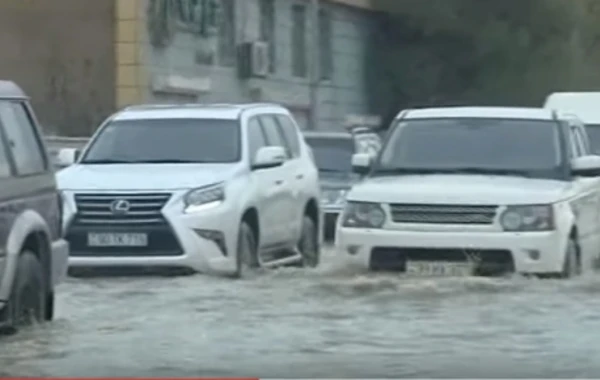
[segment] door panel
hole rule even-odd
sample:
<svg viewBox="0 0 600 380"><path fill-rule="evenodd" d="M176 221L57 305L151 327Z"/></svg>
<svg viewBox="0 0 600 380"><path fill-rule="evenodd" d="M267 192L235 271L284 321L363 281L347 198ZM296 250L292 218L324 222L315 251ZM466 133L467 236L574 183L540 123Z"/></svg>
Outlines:
<svg viewBox="0 0 600 380"><path fill-rule="evenodd" d="M281 167L277 168L278 175L277 178L278 183L277 210L277 218L279 234L278 235L279 239L278 243L287 243L293 240L293 225L295 218L296 199L294 197L294 192L297 187L295 184L295 175L293 163L293 154L286 142L276 121L273 115L261 115L259 118L261 125L267 139L267 143L271 146L281 146L287 149L288 155L288 159Z"/></svg>

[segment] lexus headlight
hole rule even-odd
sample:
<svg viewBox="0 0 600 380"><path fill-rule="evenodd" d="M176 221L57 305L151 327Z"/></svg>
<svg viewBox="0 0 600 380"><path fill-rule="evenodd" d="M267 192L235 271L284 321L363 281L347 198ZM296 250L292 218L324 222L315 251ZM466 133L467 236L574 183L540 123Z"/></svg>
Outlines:
<svg viewBox="0 0 600 380"><path fill-rule="evenodd" d="M548 231L554 229L554 220L553 209L551 205L531 205L527 206L511 206L507 207L500 217L500 221L502 228L506 231L520 232L535 231Z"/></svg>
<svg viewBox="0 0 600 380"><path fill-rule="evenodd" d="M348 190L342 189L323 189L321 192L321 203L324 205L343 205Z"/></svg>
<svg viewBox="0 0 600 380"><path fill-rule="evenodd" d="M225 192L223 184L216 184L190 190L184 197L185 209L185 213L191 213L203 210L209 207L218 205L225 200Z"/></svg>
<svg viewBox="0 0 600 380"><path fill-rule="evenodd" d="M377 203L361 202L355 202L351 201L347 202L343 214L343 220L342 225L345 227L368 228L381 228L384 224L386 219L386 215L381 205Z"/></svg>

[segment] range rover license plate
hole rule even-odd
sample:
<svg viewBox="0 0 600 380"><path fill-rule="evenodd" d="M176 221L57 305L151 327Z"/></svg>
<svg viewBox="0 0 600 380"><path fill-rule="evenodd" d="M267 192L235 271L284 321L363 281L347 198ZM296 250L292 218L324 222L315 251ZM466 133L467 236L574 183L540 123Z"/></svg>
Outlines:
<svg viewBox="0 0 600 380"><path fill-rule="evenodd" d="M447 262L435 261L406 261L406 274L416 276L430 276L453 277L459 277L472 276L474 268L472 264L468 263Z"/></svg>
<svg viewBox="0 0 600 380"><path fill-rule="evenodd" d="M89 247L144 247L148 245L148 235L144 233L89 233L87 237L87 242Z"/></svg>

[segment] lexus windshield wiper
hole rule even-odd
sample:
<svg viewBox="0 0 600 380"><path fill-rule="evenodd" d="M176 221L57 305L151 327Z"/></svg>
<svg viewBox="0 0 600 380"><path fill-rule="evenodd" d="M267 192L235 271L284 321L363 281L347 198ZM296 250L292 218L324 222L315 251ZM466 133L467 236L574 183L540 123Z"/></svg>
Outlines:
<svg viewBox="0 0 600 380"><path fill-rule="evenodd" d="M112 164L131 163L135 163L136 161L120 159L88 159L83 161L80 163L87 164Z"/></svg>
<svg viewBox="0 0 600 380"><path fill-rule="evenodd" d="M165 163L165 164L172 163L207 163L207 161L186 160L184 159L151 159L149 160L144 160L134 161L137 163L154 163L158 164Z"/></svg>

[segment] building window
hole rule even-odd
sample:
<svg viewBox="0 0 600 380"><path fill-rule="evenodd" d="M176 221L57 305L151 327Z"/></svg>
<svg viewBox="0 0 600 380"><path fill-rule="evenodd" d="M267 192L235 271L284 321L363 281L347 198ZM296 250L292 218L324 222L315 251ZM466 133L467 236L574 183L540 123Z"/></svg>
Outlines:
<svg viewBox="0 0 600 380"><path fill-rule="evenodd" d="M235 0L220 0L221 5L220 12L218 34L218 57L219 65L229 67L235 65L236 55L236 46L235 13Z"/></svg>
<svg viewBox="0 0 600 380"><path fill-rule="evenodd" d="M268 44L268 64L270 73L274 73L276 70L276 54L275 13L275 0L260 0L260 39Z"/></svg>
<svg viewBox="0 0 600 380"><path fill-rule="evenodd" d="M328 80L332 79L333 69L332 33L332 24L331 15L328 11L320 9L319 14L319 54L320 60L319 64L320 70L320 80Z"/></svg>
<svg viewBox="0 0 600 380"><path fill-rule="evenodd" d="M306 37L306 6L297 4L292 7L292 20L291 37L292 45L291 43L292 55L291 53L292 74L297 77L307 77Z"/></svg>

